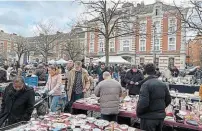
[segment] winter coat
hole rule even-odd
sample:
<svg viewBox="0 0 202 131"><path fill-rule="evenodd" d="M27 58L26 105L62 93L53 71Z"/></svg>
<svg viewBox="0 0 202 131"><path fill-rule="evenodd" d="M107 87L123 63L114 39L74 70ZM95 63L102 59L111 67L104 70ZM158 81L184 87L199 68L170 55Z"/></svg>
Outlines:
<svg viewBox="0 0 202 131"><path fill-rule="evenodd" d="M144 78L143 74L138 70L136 71L138 72L132 72L134 71L130 70L126 73L125 80L126 84L127 82L127 89L129 89L129 94L131 95L135 95L139 94L139 93L141 86L140 84L136 85L134 84L130 84L130 83L132 80L135 84L136 82L140 83Z"/></svg>
<svg viewBox="0 0 202 131"><path fill-rule="evenodd" d="M123 70L123 71L120 72L120 76L121 82L122 87L126 87L125 77L126 73L127 72Z"/></svg>
<svg viewBox="0 0 202 131"><path fill-rule="evenodd" d="M103 74L104 72L109 71L106 67L103 71L101 68L98 68L98 74L97 72L98 76L98 83L102 81L103 79L104 81Z"/></svg>
<svg viewBox="0 0 202 131"><path fill-rule="evenodd" d="M75 75L76 69L72 69L68 74L67 90L68 94L67 92L69 100L71 100L73 86L75 81ZM82 69L82 83L83 89L84 89L88 90L90 86L90 82L88 76L89 76L87 70L86 69Z"/></svg>
<svg viewBox="0 0 202 131"><path fill-rule="evenodd" d="M43 68L38 68L40 69L36 69L35 74L37 76L38 76L39 81L46 81L46 70Z"/></svg>
<svg viewBox="0 0 202 131"><path fill-rule="evenodd" d="M23 90L16 92L13 87L13 83L12 83L7 87L6 88L3 97L1 106L0 121L0 126L3 124L6 119L8 119L8 123L9 125L15 123L22 121L29 121L31 117L32 112L34 108L33 109L35 102L35 94L33 88L25 86L25 87Z"/></svg>
<svg viewBox="0 0 202 131"><path fill-rule="evenodd" d="M1 68L0 69L0 83L7 82L7 71L5 69Z"/></svg>
<svg viewBox="0 0 202 131"><path fill-rule="evenodd" d="M171 102L171 97L168 89L166 84L159 80L158 80L157 76L148 76L147 80L142 84L139 97L139 102L138 100L136 112L138 117L140 118L147 119L164 119L166 115L165 110L165 109Z"/></svg>
<svg viewBox="0 0 202 131"><path fill-rule="evenodd" d="M107 115L112 114L117 114L119 113L119 109L120 97L122 93L122 91L120 83L115 80L111 79L107 79L102 81L95 87L95 91L94 92L97 97L100 97L100 104L101 110L101 114Z"/></svg>
<svg viewBox="0 0 202 131"><path fill-rule="evenodd" d="M61 89L62 82L62 78L61 74L56 74L58 75L50 76L49 74L48 80L46 84L46 89L49 91L54 90L54 93L51 95L55 96L59 96L62 95L62 87Z"/></svg>

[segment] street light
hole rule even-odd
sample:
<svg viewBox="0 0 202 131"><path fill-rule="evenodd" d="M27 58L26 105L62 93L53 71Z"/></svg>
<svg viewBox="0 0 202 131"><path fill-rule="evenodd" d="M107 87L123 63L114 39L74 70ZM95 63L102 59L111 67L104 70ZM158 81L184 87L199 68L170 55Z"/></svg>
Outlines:
<svg viewBox="0 0 202 131"><path fill-rule="evenodd" d="M156 67L156 52L155 48L156 40L156 35L155 37L156 33L156 27L154 23L153 27L154 29L153 40L154 38L153 47L153 62Z"/></svg>

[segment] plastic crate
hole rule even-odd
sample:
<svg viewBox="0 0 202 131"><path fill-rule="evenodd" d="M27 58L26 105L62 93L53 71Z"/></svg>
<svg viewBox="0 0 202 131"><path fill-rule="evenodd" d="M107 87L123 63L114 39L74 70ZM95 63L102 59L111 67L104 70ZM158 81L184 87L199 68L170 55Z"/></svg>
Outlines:
<svg viewBox="0 0 202 131"><path fill-rule="evenodd" d="M27 86L33 87L37 87L38 85L38 77L36 76L34 77L24 77L25 83Z"/></svg>

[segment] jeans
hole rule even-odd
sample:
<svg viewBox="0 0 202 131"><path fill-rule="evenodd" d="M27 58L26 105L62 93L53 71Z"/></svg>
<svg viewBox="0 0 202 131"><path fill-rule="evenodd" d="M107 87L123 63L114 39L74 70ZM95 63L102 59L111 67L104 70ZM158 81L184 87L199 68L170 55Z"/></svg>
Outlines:
<svg viewBox="0 0 202 131"><path fill-rule="evenodd" d="M101 118L104 120L106 120L110 122L113 121L117 122L117 116L118 115L114 114L109 115L101 114Z"/></svg>
<svg viewBox="0 0 202 131"><path fill-rule="evenodd" d="M163 123L164 120L162 119L151 120L149 119L141 119L140 122L140 128L141 130L150 131L162 131Z"/></svg>
<svg viewBox="0 0 202 131"><path fill-rule="evenodd" d="M51 112L55 112L59 110L63 110L65 104L66 98L65 97L57 96L52 96L50 110L51 108Z"/></svg>

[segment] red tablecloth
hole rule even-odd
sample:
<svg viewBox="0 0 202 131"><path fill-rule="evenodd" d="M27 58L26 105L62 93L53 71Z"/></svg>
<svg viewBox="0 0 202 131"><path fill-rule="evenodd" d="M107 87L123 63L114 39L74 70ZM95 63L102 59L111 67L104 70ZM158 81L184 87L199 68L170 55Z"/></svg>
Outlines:
<svg viewBox="0 0 202 131"><path fill-rule="evenodd" d="M180 127L190 129L202 131L202 125L198 126L194 126L186 124L186 122L182 123L180 123L173 121L168 120L164 120L164 124L169 126ZM87 110L92 111L100 112L100 108L99 105L92 105L84 103L79 103L75 102L74 104L73 102L72 108L79 109ZM119 114L119 116L134 118L137 118L136 113L136 111L134 110L130 112L126 111L122 111L122 109Z"/></svg>

